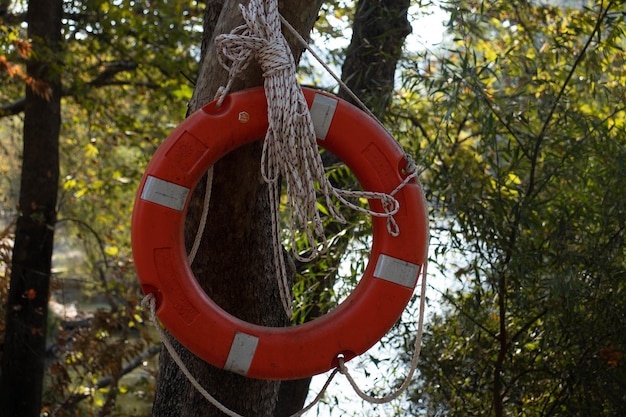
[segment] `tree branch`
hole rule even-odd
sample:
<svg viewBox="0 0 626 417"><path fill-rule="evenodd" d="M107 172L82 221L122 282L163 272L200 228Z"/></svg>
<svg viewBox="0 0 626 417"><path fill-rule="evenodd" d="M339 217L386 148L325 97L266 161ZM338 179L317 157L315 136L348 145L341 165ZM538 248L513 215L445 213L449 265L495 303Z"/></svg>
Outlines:
<svg viewBox="0 0 626 417"><path fill-rule="evenodd" d="M11 103L3 104L0 108L0 117L6 117L16 115L22 113L24 109L26 101L25 97L21 97L21 98Z"/></svg>
<svg viewBox="0 0 626 417"><path fill-rule="evenodd" d="M140 86L155 89L159 88L159 85L151 82L140 82L117 80L113 77L120 73L130 71L135 71L138 67L137 62L127 61L115 61L105 65L101 73L96 76L86 84L87 87L94 88L113 86ZM0 108L0 118L17 115L24 111L26 101L25 96L11 103L3 104ZM74 96L71 88L61 92L62 97Z"/></svg>
<svg viewBox="0 0 626 417"><path fill-rule="evenodd" d="M151 346L147 351L146 351L137 356L125 365L117 376L107 375L97 380L90 388L97 390L109 386L114 380L118 380L125 375L142 365L145 360L155 355L161 351L161 344ZM78 393L75 393L70 396L55 408L51 414L53 416L62 408L74 407L76 405L81 401L89 397L89 394L82 392Z"/></svg>
<svg viewBox="0 0 626 417"><path fill-rule="evenodd" d="M529 186L526 195L529 196L532 194L535 183L535 175L537 162L539 155L539 150L548 128L552 120L557 107L561 101L569 84L576 70L582 61L591 43L596 35L600 30L600 28L613 4L611 1L603 11L601 4L598 13L598 18L594 27L585 44L577 56L552 105L549 110L545 120L539 132L536 137L536 142L532 153Z"/></svg>
<svg viewBox="0 0 626 417"><path fill-rule="evenodd" d="M87 85L92 86L98 86L107 85L111 82L116 82L112 80L116 75L122 72L131 71L135 71L138 67L138 63L131 61L116 61L104 65L103 71L94 78L94 79L87 83Z"/></svg>

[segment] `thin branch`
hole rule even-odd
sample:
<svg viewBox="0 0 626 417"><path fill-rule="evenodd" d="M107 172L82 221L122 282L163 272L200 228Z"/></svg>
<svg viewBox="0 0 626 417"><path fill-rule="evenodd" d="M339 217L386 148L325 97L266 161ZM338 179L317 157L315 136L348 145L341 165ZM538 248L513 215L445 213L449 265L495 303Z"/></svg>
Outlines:
<svg viewBox="0 0 626 417"><path fill-rule="evenodd" d="M146 87L152 89L160 88L158 84L147 82L124 81L113 79L118 73L129 71L135 71L138 67L137 63L129 61L117 61L106 65L103 71L86 84L89 87L95 88L113 86L131 86ZM25 97L22 97L11 103L3 104L0 108L0 118L16 115L22 113L25 107L26 101ZM61 97L74 96L71 89L62 92Z"/></svg>
<svg viewBox="0 0 626 417"><path fill-rule="evenodd" d="M491 113L495 116L498 121L506 130L512 137L518 145L524 155L528 158L530 158L530 156L526 150L524 145L522 141L518 136L511 125L505 120L504 120L500 114L495 108L491 100L487 97L483 91L477 91L481 96L483 100L488 107Z"/></svg>
<svg viewBox="0 0 626 417"><path fill-rule="evenodd" d="M533 317L512 336L509 341L509 346L510 346L525 332L535 323L549 311L548 309L544 309L538 314Z"/></svg>
<svg viewBox="0 0 626 417"><path fill-rule="evenodd" d="M161 351L161 344L151 346L148 350L140 354L125 365L117 376L110 376L112 375L105 376L97 380L91 387L96 390L109 386L114 380L118 380L123 376L131 372L135 369L142 365L145 360L155 355ZM60 404L57 405L51 414L51 416L56 415L61 408L73 407L81 401L89 397L89 394L82 392L73 394Z"/></svg>
<svg viewBox="0 0 626 417"><path fill-rule="evenodd" d="M91 225L84 221L79 219L73 218L61 218L56 221L56 224L60 224L66 222L73 222L83 227L89 231L93 235L96 240L98 244L105 267L108 267L108 261L103 240L102 240L97 232Z"/></svg>
<svg viewBox="0 0 626 417"><path fill-rule="evenodd" d="M128 71L135 71L138 67L138 63L131 61L116 61L105 64L103 71L87 84L91 86L97 86L108 85L108 83L113 82L113 79L117 74Z"/></svg>
<svg viewBox="0 0 626 417"><path fill-rule="evenodd" d="M577 68L580 64L594 37L599 31L601 26L613 3L611 1L603 12L600 7L598 18L595 26L592 32L589 36L585 44L576 58L565 80L562 85L560 90L550 109L539 134L537 135L537 139L540 141L544 136L549 124L551 121L558 105L564 95L568 85ZM535 146L538 148L539 144Z"/></svg>
<svg viewBox="0 0 626 417"><path fill-rule="evenodd" d="M460 305L455 302L453 298L449 295L436 288L429 285L430 289L437 291L448 302L463 316L464 316L471 322L491 337L497 340L497 335L486 327L475 318L474 315L466 312L464 310Z"/></svg>
<svg viewBox="0 0 626 417"><path fill-rule="evenodd" d="M161 351L162 344L152 346L146 351L142 353L133 359L124 366L117 377L118 379L132 371L142 365L145 360L155 355ZM113 377L109 375L99 379L94 385L93 388L100 389L110 385L113 380Z"/></svg>
<svg viewBox="0 0 626 417"><path fill-rule="evenodd" d="M22 113L24 110L26 101L25 97L23 97L11 103L3 104L0 108L0 117L6 117L16 115Z"/></svg>

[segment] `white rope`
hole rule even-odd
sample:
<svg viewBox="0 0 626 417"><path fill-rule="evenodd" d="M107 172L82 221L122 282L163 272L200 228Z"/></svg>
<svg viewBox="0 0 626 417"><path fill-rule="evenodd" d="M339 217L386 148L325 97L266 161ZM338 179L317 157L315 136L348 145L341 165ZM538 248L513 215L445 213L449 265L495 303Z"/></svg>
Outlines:
<svg viewBox="0 0 626 417"><path fill-rule="evenodd" d="M192 374L186 366L180 356L177 352L159 323L156 313L156 300L154 294L150 293L143 298L141 305L147 311L149 311L151 320L158 333L160 339L163 344L174 361L182 371L185 376L204 398L223 413L230 417L244 417L224 405L207 391ZM306 406L301 410L291 415L290 417L297 417L302 415L308 411L323 398L324 394L334 377L338 373L339 369L335 369L330 375L320 391L314 399Z"/></svg>
<svg viewBox="0 0 626 417"><path fill-rule="evenodd" d="M292 316L292 297L282 249L279 206L280 200L280 177L286 184L288 213L291 244L295 258L302 262L309 262L327 250L328 244L324 231L322 217L317 205L318 195L324 199L329 215L343 224L346 220L333 203L333 198L350 208L378 217L388 217L388 231L395 237L399 232L393 216L399 210L399 204L393 195L378 192L338 190L331 185L325 174L324 167L318 150L313 122L302 90L297 80L295 63L281 29L281 21L276 0L251 0L247 6L239 5L245 24L236 28L229 34L219 35L216 39L216 48L222 53L218 55L221 64L229 73L229 80L226 86L217 90L218 107L229 91L236 76L249 65L251 58L255 58L262 68L268 107L268 129L263 146L261 165L262 176L269 186L274 256L276 275L282 303L288 316ZM364 208L350 202L347 198L381 199L384 212L378 212ZM302 253L296 250L296 230L306 236L306 248ZM414 177L408 177L399 187L400 188Z"/></svg>
<svg viewBox="0 0 626 417"><path fill-rule="evenodd" d="M376 397L368 395L359 387L346 366L343 357L338 358L338 365L339 372L343 374L349 382L356 394L362 399L370 403L377 404L381 404L390 402L396 399L406 391L410 384L416 370L421 350L426 293L427 260L422 266L422 277L419 306L418 327L416 333L413 354L409 370L403 382L399 388L390 394L383 397Z"/></svg>
<svg viewBox="0 0 626 417"><path fill-rule="evenodd" d="M182 360L171 343L168 337L159 324L156 314L156 302L155 297L151 292L144 297L142 301L142 307L150 312L151 321L158 332L161 341L174 361L179 367L183 373L191 383L202 395L206 399L219 410L230 417L244 417L229 409L222 404L214 397L204 389L204 388L191 373Z"/></svg>
<svg viewBox="0 0 626 417"><path fill-rule="evenodd" d="M188 256L188 262L190 266L193 264L196 255L199 248L207 220L211 196L212 189L213 173L213 166L211 166L207 173L207 180L205 190L205 194L203 203L203 207L199 224L196 233L192 247Z"/></svg>
<svg viewBox="0 0 626 417"><path fill-rule="evenodd" d="M368 402L376 404L388 403L399 397L408 388L416 370L421 350L426 293L427 277L427 257L428 249L426 249L426 256L424 264L422 267L422 279L420 297L418 323L418 328L416 333L412 359L410 365L409 371L401 386L394 392L383 397L374 397L366 394L358 385L345 365L345 361L342 357L338 357L339 370L347 379L355 392L362 399ZM343 81L316 53L307 42L284 17L280 16L282 23L300 43L337 82L340 87L348 94L359 107L386 129L380 121L360 99ZM402 183L397 186L389 195L394 196L401 188L414 178L418 183L420 189L424 200L423 189L417 174L417 168L413 159L407 154L407 165L404 172L409 174ZM392 216L388 216L388 230L393 236L397 236L399 231Z"/></svg>

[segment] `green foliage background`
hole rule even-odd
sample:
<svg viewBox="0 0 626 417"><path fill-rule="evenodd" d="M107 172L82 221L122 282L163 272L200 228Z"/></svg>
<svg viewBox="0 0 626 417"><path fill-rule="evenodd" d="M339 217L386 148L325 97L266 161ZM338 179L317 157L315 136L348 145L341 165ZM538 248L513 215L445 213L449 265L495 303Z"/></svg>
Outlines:
<svg viewBox="0 0 626 417"><path fill-rule="evenodd" d="M425 169L424 176L435 224L434 263L458 284L443 293L443 309L431 317L423 349L422 376L413 395L415 412L425 415L618 416L626 411L624 352L626 348L625 284L626 270L624 245L626 178L625 100L624 23L623 2L602 1L575 8L526 2L449 1L445 5L450 17L447 27L451 41L444 50L422 53L406 65L404 93L393 110L408 144L413 144Z"/></svg>
<svg viewBox="0 0 626 417"><path fill-rule="evenodd" d="M64 2L64 54L57 59L63 82L63 126L61 136L61 178L55 244L55 277L52 290L53 302L62 306L77 305L78 315L62 309L49 325L50 372L45 412L57 415L92 415L95 410L101 415L133 415L148 413L155 370L149 363L156 350L149 348L157 341L146 329L139 302L142 296L135 276L130 248L130 216L138 182L151 155L177 122L184 118L199 60L203 5L193 1L171 2L86 0ZM3 134L0 170L8 175L2 181L3 207L2 229L11 223L15 214L19 180L21 116L19 110L13 116L10 104L19 103L26 81L8 71L0 71ZM0 31L11 36L0 36L0 54L15 68L23 67L28 56L19 55L14 40L26 42L24 25L26 2L12 2L8 13L0 22ZM121 382L127 363L146 351L144 366ZM10 260L3 255L0 276L4 289L8 284ZM4 236L3 245L11 243L9 234Z"/></svg>
<svg viewBox="0 0 626 417"><path fill-rule="evenodd" d="M449 1L441 4L448 11L447 41L433 50L418 51L407 47L394 101L383 121L420 165L433 221L431 263L455 284L440 295L440 305L431 308L418 376L398 413L433 416L616 416L625 415L626 279L624 232L626 225L626 148L625 115L626 79L624 1L562 2ZM67 296L72 279L79 278L83 300L101 307L89 312L89 326L69 329L61 317L50 324L55 357L51 364L47 411L63 415L144 415L151 398L152 371L147 366L137 379L122 379L125 364L155 342L145 327L129 244L130 214L138 181L153 151L184 116L198 64L203 5L191 0L174 2L75 0L65 2L65 53L58 61L64 82L62 160L56 266L55 297ZM332 285L343 261L350 286L362 270L368 243L368 220L355 216L347 226L327 225L336 244L326 259L301 267L296 287L297 322L333 306L349 288ZM0 296L8 284L11 223L18 183L21 117L9 110L23 94L25 80L0 69L0 135L0 181L3 219L0 228ZM24 40L23 2L15 1L0 24L0 56L18 67L26 62L13 41ZM328 2L316 27L324 43L343 35L340 23L354 16L351 3ZM395 328L384 343L403 359L416 324L410 321ZM328 173L335 181L348 181L340 166ZM330 51L329 60L341 63L342 50ZM318 73L306 66L302 76L314 80ZM388 360L399 375L404 373L392 354ZM79 262L67 255L67 248L80 251ZM111 375L113 384L100 388L99 382Z"/></svg>

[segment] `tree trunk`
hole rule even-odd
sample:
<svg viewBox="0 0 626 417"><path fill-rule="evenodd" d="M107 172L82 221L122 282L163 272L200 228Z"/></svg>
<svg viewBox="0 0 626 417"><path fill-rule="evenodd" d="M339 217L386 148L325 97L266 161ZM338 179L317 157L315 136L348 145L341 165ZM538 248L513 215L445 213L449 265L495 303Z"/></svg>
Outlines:
<svg viewBox="0 0 626 417"><path fill-rule="evenodd" d="M397 64L402 54L402 49L406 38L411 31L411 27L407 17L410 0L359 0L355 17L351 42L346 52L346 57L342 67L342 79L348 86L368 107L380 119L384 114L391 101L394 88L395 73ZM340 91L338 95L345 100L352 102L352 100L344 91Z"/></svg>
<svg viewBox="0 0 626 417"><path fill-rule="evenodd" d="M209 296L228 312L250 322L270 326L286 326L288 322L281 304L275 279L271 241L268 190L260 175L261 141L241 148L224 158L215 165L209 217L200 249L193 266L197 279ZM250 416L272 416L275 410L280 382L251 379L210 366L174 342L181 357L197 379L209 392L229 408L240 414ZM222 414L205 400L190 384L164 349L161 356L153 413L157 417L217 416ZM215 19L220 3L215 1L208 3L203 44L205 52L203 62L189 110L193 112L212 100L218 88L227 83L227 75L217 61L213 40L216 34L227 33L242 22L238 8L238 1L224 1L214 29L210 29L210 22ZM321 1L299 0L281 3L281 14L306 38L317 16ZM196 231L203 201L201 184L193 194L187 216L186 239L189 247ZM252 65L230 91L262 85L261 71L257 65ZM302 48L293 42L291 36L287 36L297 62ZM209 339L211 335L197 335Z"/></svg>
<svg viewBox="0 0 626 417"><path fill-rule="evenodd" d="M20 417L39 417L41 409L46 335L47 311L56 210L59 169L58 144L61 120L60 115L61 84L58 57L61 51L61 32L62 0L30 0L28 8L28 36L32 41L36 56L28 61L27 74L38 82L45 82L50 89L49 93L43 84L36 84L34 90L27 86L23 138L23 159L19 202L20 214L16 227L9 296L7 306L6 330L0 380L0 408L2 415Z"/></svg>

